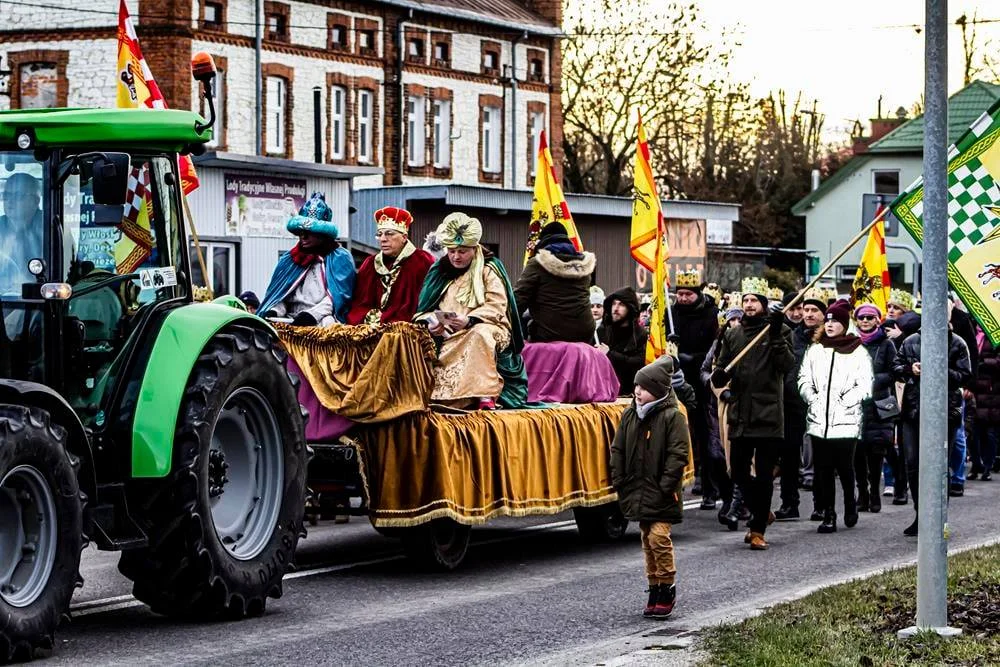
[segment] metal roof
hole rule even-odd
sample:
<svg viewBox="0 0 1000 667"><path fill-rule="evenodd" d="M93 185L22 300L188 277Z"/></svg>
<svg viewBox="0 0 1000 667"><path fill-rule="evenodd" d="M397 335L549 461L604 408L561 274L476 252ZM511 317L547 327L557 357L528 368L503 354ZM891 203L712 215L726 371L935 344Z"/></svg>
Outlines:
<svg viewBox="0 0 1000 667"><path fill-rule="evenodd" d="M381 3L415 11L496 26L510 30L523 31L534 34L556 37L563 35L561 28L548 20L536 14L514 0L377 0Z"/></svg>
<svg viewBox="0 0 1000 667"><path fill-rule="evenodd" d="M384 174L384 168L378 167L344 166L310 162L305 162L281 158L249 155L219 151L215 151L194 157L195 164L199 166L221 168L265 170L269 172L302 176L305 175L338 179L351 179L356 176L379 175Z"/></svg>

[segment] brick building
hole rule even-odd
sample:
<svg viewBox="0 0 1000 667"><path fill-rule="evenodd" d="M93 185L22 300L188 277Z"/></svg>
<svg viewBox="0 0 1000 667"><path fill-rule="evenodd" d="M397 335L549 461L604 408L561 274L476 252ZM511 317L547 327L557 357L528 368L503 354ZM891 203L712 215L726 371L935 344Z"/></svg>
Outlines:
<svg viewBox="0 0 1000 667"><path fill-rule="evenodd" d="M548 129L554 152L560 151L562 131L559 35L561 0L264 0L263 5L263 155L333 165L379 167L383 174L356 178L355 187L403 184L462 183L517 189L530 187L534 162L533 145L541 129ZM197 90L187 68L191 55L201 50L214 55L220 71L218 90L220 116L214 150L253 156L256 130L255 61L256 0L128 0L145 56L171 108L198 108ZM73 0L0 4L0 51L12 71L9 97L0 97L0 106L108 106L114 101L117 0L97 0L83 5ZM313 120L318 112L321 123L318 143Z"/></svg>

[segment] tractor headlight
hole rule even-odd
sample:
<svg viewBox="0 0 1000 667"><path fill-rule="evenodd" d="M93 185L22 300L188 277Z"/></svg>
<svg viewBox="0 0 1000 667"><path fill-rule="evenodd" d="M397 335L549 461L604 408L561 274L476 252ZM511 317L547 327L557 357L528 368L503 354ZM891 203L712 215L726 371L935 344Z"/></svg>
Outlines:
<svg viewBox="0 0 1000 667"><path fill-rule="evenodd" d="M16 143L19 148L23 150L27 150L31 148L33 144L33 138L30 133L25 131L18 134L16 139Z"/></svg>
<svg viewBox="0 0 1000 667"><path fill-rule="evenodd" d="M34 258L28 261L28 270L30 274L36 277L41 276L45 269L45 264L43 260L39 258Z"/></svg>
<svg viewBox="0 0 1000 667"><path fill-rule="evenodd" d="M42 285L40 290L42 298L48 300L68 300L72 295L73 291L72 286L66 283L46 283Z"/></svg>

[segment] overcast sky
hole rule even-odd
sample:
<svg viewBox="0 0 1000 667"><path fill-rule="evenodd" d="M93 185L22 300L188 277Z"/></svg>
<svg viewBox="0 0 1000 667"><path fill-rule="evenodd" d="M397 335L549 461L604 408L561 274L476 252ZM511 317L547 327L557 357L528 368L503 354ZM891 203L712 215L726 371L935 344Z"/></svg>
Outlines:
<svg viewBox="0 0 1000 667"><path fill-rule="evenodd" d="M741 44L735 51L730 71L734 79L751 82L753 94L762 95L780 88L792 93L802 90L807 99L818 99L820 110L826 114L825 133L829 139L841 139L857 117L865 121L876 114L879 95L883 95L883 116L891 116L899 106L908 107L920 99L923 89L923 34L906 25L924 23L924 0L696 0L700 13L710 27L733 29L733 39ZM949 95L962 86L961 34L954 21L964 13L970 18L978 10L978 19L995 21L977 26L980 42L992 41L990 50L1000 62L1000 0L951 0L949 8Z"/></svg>

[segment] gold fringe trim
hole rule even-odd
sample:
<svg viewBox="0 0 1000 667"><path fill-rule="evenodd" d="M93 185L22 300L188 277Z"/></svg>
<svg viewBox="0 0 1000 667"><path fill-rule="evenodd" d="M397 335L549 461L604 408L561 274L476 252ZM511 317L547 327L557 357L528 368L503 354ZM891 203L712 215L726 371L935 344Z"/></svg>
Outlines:
<svg viewBox="0 0 1000 667"><path fill-rule="evenodd" d="M336 324L326 327L296 327L286 323L273 323L280 339L288 346L295 346L313 352L352 350L371 355L383 335L398 334L416 338L427 360L432 363L437 361L437 353L433 340L426 327L407 322L394 322L377 326Z"/></svg>

